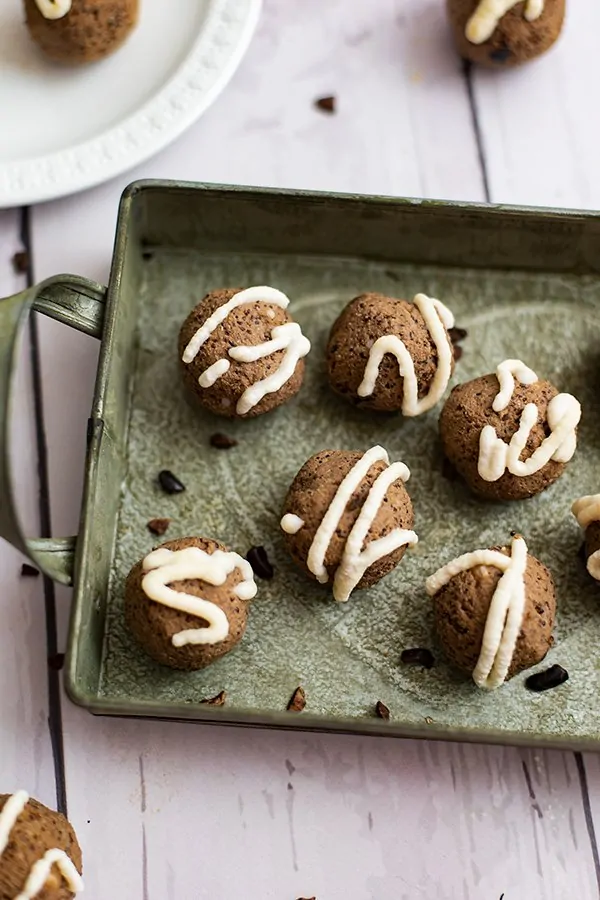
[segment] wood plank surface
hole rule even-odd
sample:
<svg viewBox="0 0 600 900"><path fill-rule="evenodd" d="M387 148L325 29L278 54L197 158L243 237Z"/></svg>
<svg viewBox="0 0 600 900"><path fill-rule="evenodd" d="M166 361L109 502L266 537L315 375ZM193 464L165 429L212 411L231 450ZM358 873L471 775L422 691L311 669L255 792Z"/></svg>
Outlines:
<svg viewBox="0 0 600 900"><path fill-rule="evenodd" d="M573 754L314 735L297 735L161 723L95 719L63 700L65 767L70 815L83 841L89 896L233 900L238 897L391 900L423 898L505 900L599 896L591 837L593 821L581 789L582 767ZM184 138L140 171L86 194L34 209L32 235L36 279L67 269L102 281L106 278L120 188L136 175L482 200L485 195L467 83L450 43L438 0L381 0L376 4L310 1L299 6L268 0L256 39L233 82L216 104ZM41 324L44 393L52 494L52 518L56 534L77 529L82 461L97 349L92 341L48 321ZM499 165L488 161L488 179L499 199L521 201L530 187L522 170L535 170L540 156L532 125L529 146L507 154L500 142L503 127L485 92L499 85L477 75L474 84L486 158L503 153L504 183ZM312 108L313 99L328 94L337 96L338 112L331 117ZM541 63L523 70L521 86L538 83ZM565 152L560 163L568 172L574 158ZM552 190L543 197L535 202L556 203ZM62 613L69 598L58 594Z"/></svg>
<svg viewBox="0 0 600 900"><path fill-rule="evenodd" d="M21 578L23 557L4 542L0 540L0 569L2 584L0 592L0 759L0 794L23 788L51 805L55 803L56 793L48 726L46 638L43 585L42 578ZM24 526L34 535L39 533L37 462L28 335L24 336L14 390L18 398L11 427L10 445L15 477L15 489ZM0 212L0 297L12 295L25 287L25 278L14 271L13 256L20 248L18 211Z"/></svg>

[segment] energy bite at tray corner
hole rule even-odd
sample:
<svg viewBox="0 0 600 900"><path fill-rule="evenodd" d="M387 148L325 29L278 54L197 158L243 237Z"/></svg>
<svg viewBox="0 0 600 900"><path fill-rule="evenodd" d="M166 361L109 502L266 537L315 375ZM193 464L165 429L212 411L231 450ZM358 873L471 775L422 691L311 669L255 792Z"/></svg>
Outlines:
<svg viewBox="0 0 600 900"><path fill-rule="evenodd" d="M587 571L596 581L600 582L600 494L583 496L574 502L572 506L572 511L585 535L584 551Z"/></svg>
<svg viewBox="0 0 600 900"><path fill-rule="evenodd" d="M440 418L440 436L445 456L474 492L485 499L502 500L518 500L534 496L553 484L561 475L576 449L577 429L581 414L580 404L571 394L559 393L550 382L542 380L520 360L506 360L497 367L496 372L459 385L453 389L443 408Z"/></svg>
<svg viewBox="0 0 600 900"><path fill-rule="evenodd" d="M479 688L494 689L519 672L539 663L553 644L552 633L556 611L555 589L552 577L544 565L529 553L523 536L515 535L510 548L483 549L464 554L443 567L427 579L426 590L433 599L435 630L447 657L457 668L472 676Z"/></svg>
<svg viewBox="0 0 600 900"><path fill-rule="evenodd" d="M247 604L257 593L251 563L214 540L198 537L187 537L162 544L134 566L127 579L125 593L125 615L128 626L141 647L159 663L178 669L196 670L204 667L228 652L242 639L247 623Z"/></svg>
<svg viewBox="0 0 600 900"><path fill-rule="evenodd" d="M519 65L544 53L554 44L561 32L565 13L566 0L447 0L447 9L458 51L463 58L488 67L501 68Z"/></svg>
<svg viewBox="0 0 600 900"><path fill-rule="evenodd" d="M21 790L13 794L0 794L0 899L5 900L27 900L43 896L44 900L70 900L83 891L81 850L73 828L63 815L48 808L30 797L26 791Z"/></svg>
<svg viewBox="0 0 600 900"><path fill-rule="evenodd" d="M348 304L331 328L327 349L327 364L330 384L335 391L361 407L388 412L400 411L407 417L417 416L429 410L440 401L447 387L454 368L455 351L449 331L454 325L454 316L441 302L422 294L417 294L412 303L376 293L366 293L357 297Z"/></svg>
<svg viewBox="0 0 600 900"><path fill-rule="evenodd" d="M230 417L254 417L273 410L293 397L300 389L304 375L304 358L310 350L310 343L287 312L289 298L279 290L266 286L257 286L244 289L223 289L210 292L189 314L180 331L179 348L184 383L202 406L219 415Z"/></svg>
<svg viewBox="0 0 600 900"><path fill-rule="evenodd" d="M70 65L82 64L96 61L111 54L123 44L137 24L139 0L24 0L27 26L33 39L47 56L56 61Z"/></svg>
<svg viewBox="0 0 600 900"><path fill-rule="evenodd" d="M409 545L416 544L418 539L412 528L414 519L412 503L404 485L410 474L403 462L389 463L387 451L377 446L364 453L358 451L324 450L311 457L296 475L286 498L281 525L291 557L312 578L325 585L333 577L333 596L337 602L347 601L353 589L371 587L396 567Z"/></svg>

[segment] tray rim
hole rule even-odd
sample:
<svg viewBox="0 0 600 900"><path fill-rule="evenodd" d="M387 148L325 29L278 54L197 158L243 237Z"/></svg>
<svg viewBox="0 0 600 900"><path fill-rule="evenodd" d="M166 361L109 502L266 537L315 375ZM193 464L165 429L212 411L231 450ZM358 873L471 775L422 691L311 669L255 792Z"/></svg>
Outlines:
<svg viewBox="0 0 600 900"><path fill-rule="evenodd" d="M202 704L162 703L139 699L129 702L122 699L112 699L86 690L79 684L76 671L78 630L81 620L81 570L90 539L87 511L93 496L101 429L92 427L86 453L84 491L81 505L80 530L75 555L73 603L71 609L63 680L67 695L73 703L86 709L93 715L130 718L143 718L281 730L391 737L580 751L600 750L600 738L569 738L510 730L438 724L424 720L422 725L410 725L400 720L383 721L376 718L334 718L323 715L275 711L216 709ZM336 201L377 205L382 203L398 207L430 207L436 210L475 212L503 217L513 215L525 219L542 216L560 221L600 221L600 212L591 210L561 209L461 201L434 200L366 194L342 193L188 182L164 179L141 179L133 182L123 191L119 205L111 267L107 290L107 304L90 420L96 422L101 416L108 377L110 340L120 300L120 288L127 247L130 237L129 225L132 207L138 195L148 190L246 195L250 198L273 197L319 202Z"/></svg>

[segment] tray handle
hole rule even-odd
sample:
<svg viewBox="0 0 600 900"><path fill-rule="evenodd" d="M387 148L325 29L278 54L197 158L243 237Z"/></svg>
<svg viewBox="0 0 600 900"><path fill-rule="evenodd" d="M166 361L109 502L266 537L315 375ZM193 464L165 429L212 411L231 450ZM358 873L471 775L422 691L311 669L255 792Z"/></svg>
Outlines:
<svg viewBox="0 0 600 900"><path fill-rule="evenodd" d="M104 320L106 288L92 281L74 275L58 275L0 302L0 536L22 552L46 575L63 584L72 585L76 537L27 539L23 534L14 497L8 437L12 410L16 399L13 394L13 379L20 336L32 308L89 335L101 338Z"/></svg>

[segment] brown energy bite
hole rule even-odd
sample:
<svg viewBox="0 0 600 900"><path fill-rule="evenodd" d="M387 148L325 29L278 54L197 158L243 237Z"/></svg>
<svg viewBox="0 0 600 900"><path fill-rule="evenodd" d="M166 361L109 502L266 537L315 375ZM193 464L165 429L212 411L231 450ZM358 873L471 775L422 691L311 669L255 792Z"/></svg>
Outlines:
<svg viewBox="0 0 600 900"><path fill-rule="evenodd" d="M586 566L589 573L596 581L600 582L600 494L595 495L586 495L573 502L572 511L585 534L584 551Z"/></svg>
<svg viewBox="0 0 600 900"><path fill-rule="evenodd" d="M289 554L308 576L323 584L332 580L333 597L340 602L347 601L353 589L370 587L394 569L403 556L407 546L417 542L417 537L412 528L414 520L412 503L404 485L410 474L408 468L401 462L390 464L386 450L377 446L364 453L357 451L324 450L311 457L299 471L290 488L284 506L281 524Z"/></svg>
<svg viewBox="0 0 600 900"><path fill-rule="evenodd" d="M482 498L497 500L520 500L536 495L555 482L561 475L576 449L576 430L581 414L580 404L572 395L558 392L551 383L538 379L535 373L519 360L506 360L497 367L496 374L489 374L455 387L444 405L440 419L440 435L445 456L474 492Z"/></svg>
<svg viewBox="0 0 600 900"><path fill-rule="evenodd" d="M561 31L565 14L565 0L491 0L447 0L447 10L457 48L462 57L487 67L500 68L518 65L541 55L553 45Z"/></svg>
<svg viewBox="0 0 600 900"><path fill-rule="evenodd" d="M18 897L37 898L41 900L70 900L83 891L81 850L73 828L63 815L30 798L26 791L21 790L13 794L0 794L0 900L14 900Z"/></svg>
<svg viewBox="0 0 600 900"><path fill-rule="evenodd" d="M250 563L214 540L200 537L187 537L164 543L135 565L127 578L125 593L125 616L127 624L138 643L156 662L178 669L195 670L203 668L228 652L241 640L246 628L248 601L254 597L257 590Z"/></svg>
<svg viewBox="0 0 600 900"><path fill-rule="evenodd" d="M304 375L304 358L310 350L310 344L297 323L293 322L287 311L289 300L282 292L266 285L243 289L224 289L212 291L190 313L180 330L179 349L184 383L203 407L214 413L229 417L254 417L273 410L293 397L300 389Z"/></svg>
<svg viewBox="0 0 600 900"><path fill-rule="evenodd" d="M498 687L514 675L540 662L551 647L556 608L555 587L550 573L540 561L528 554L526 543L520 535L515 535L510 547L487 549L467 553L452 561L426 580L427 593L433 598L434 623L439 641L449 661L462 671L470 675L479 687L489 689Z"/></svg>
<svg viewBox="0 0 600 900"><path fill-rule="evenodd" d="M138 22L138 0L24 0L27 26L33 39L47 56L56 61L72 65L89 63L110 55L124 43Z"/></svg>
<svg viewBox="0 0 600 900"><path fill-rule="evenodd" d="M327 349L328 380L334 390L355 404L374 410L388 412L401 411L406 416L416 416L432 408L443 396L454 368L454 349L448 332L454 325L453 314L439 301L418 293L412 302L375 293L366 293L357 297L348 304L331 328Z"/></svg>

